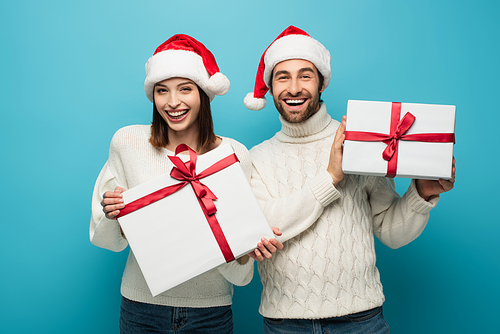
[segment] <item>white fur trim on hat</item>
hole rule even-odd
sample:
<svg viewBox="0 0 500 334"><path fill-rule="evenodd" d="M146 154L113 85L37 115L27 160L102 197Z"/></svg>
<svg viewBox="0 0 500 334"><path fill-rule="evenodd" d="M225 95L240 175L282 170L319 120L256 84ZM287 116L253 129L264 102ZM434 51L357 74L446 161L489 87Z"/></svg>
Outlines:
<svg viewBox="0 0 500 334"><path fill-rule="evenodd" d="M217 93L226 90L226 87L229 87L229 81L224 77L227 83L224 83L224 78L220 79L214 84L210 85L209 81L210 77L204 65L201 57L194 52L181 50L167 50L158 53L151 57L145 65L146 71L146 79L144 85L145 92L149 100L153 102L153 98L154 94L153 90L155 84L164 80L176 77L186 78L191 80L197 84L208 96L211 102L212 101ZM213 92L211 86L217 89Z"/></svg>
<svg viewBox="0 0 500 334"><path fill-rule="evenodd" d="M264 57L265 66L264 77L264 81L267 86L272 75L272 71L277 64L286 60L295 59L303 59L309 61L314 64L317 69L324 78L325 89L327 87L331 79L330 54L328 50L319 42L309 36L301 35L288 35L274 41L267 51Z"/></svg>

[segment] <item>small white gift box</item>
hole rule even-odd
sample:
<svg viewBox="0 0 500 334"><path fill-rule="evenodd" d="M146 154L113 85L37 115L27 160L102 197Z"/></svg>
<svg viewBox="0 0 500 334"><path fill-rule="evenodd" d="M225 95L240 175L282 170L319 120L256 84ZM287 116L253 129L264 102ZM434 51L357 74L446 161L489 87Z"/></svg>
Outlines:
<svg viewBox="0 0 500 334"><path fill-rule="evenodd" d="M451 179L452 166L456 107L451 105L440 105L386 102L349 100L347 108L346 139L344 143L342 168L345 174L354 174L412 178L417 179Z"/></svg>

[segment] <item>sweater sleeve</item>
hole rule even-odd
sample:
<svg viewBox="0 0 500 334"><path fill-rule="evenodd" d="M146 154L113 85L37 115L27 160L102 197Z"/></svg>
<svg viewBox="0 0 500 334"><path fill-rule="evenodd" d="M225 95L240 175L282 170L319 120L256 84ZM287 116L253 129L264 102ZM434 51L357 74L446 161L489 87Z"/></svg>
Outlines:
<svg viewBox="0 0 500 334"><path fill-rule="evenodd" d="M120 176L122 168L119 163L119 146L115 135L111 143L110 149L109 158L100 173L95 184L92 199L92 213L90 223L90 239L91 243L99 247L111 250L117 252L124 250L128 244L127 240L122 236L117 219L107 219L105 216L101 206L102 196L106 191L113 191L118 185L126 189L127 186Z"/></svg>
<svg viewBox="0 0 500 334"><path fill-rule="evenodd" d="M250 257L245 264L241 264L236 260L218 267L219 272L223 275L226 280L233 284L238 286L242 286L246 285L250 283L253 277L254 267L254 260Z"/></svg>
<svg viewBox="0 0 500 334"><path fill-rule="evenodd" d="M412 180L408 189L404 195L400 198L395 189L394 180L381 177L377 177L369 193L372 212L374 233L379 240L390 248L399 248L409 243L418 237L422 232L428 222L430 210L438 203L439 196L434 197L427 201L421 198L416 188L415 180Z"/></svg>
<svg viewBox="0 0 500 334"><path fill-rule="evenodd" d="M320 173L307 183L302 189L284 197L273 198L268 189L255 163L254 164L251 181L251 185L255 195L260 204L266 218L271 226L280 228L282 232L282 236L277 238L280 242L284 242L296 236L310 227L321 215L325 207L340 197L340 193L334 186L331 177L326 170Z"/></svg>

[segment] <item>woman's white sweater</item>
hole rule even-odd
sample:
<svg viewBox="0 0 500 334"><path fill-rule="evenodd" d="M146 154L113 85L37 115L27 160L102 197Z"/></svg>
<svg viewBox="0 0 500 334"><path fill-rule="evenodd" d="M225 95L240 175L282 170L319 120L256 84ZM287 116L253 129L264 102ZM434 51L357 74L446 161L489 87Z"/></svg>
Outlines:
<svg viewBox="0 0 500 334"><path fill-rule="evenodd" d="M279 240L284 242L284 249L274 254L272 260L259 263L259 271L263 286L260 309L262 315L272 318L306 318L310 319L340 316L370 309L382 305L384 298L379 272L376 266L374 235L391 248L401 247L415 239L423 230L428 220L430 209L436 205L438 196L426 202L418 194L413 181L404 196L400 198L395 189L393 180L383 177L344 175L344 179L335 186L326 170L335 132L339 124L328 115L326 107L323 103L320 110L305 122L292 124L281 118L282 129L273 137L250 150L254 167L251 184L270 225L279 227L283 233Z"/></svg>
<svg viewBox="0 0 500 334"><path fill-rule="evenodd" d="M144 125L133 125L118 130L111 141L108 160L101 171L95 185L92 202L92 213L90 225L90 240L94 245L117 252L124 250L128 244L121 234L117 220L110 220L105 217L100 204L103 194L107 191L113 191L118 186L127 189L134 187L171 170L173 165L167 156L175 154L165 149L154 148L149 142L150 134L150 126ZM130 251L122 279L121 292L123 296L131 300L153 304L183 307L209 307L227 305L231 304L233 291L232 284L245 285L251 281L253 274L253 262L251 258L244 266L235 261L208 272L161 294L155 297L151 295L132 251ZM223 138L222 144L229 143L233 148L239 160L245 176L249 179L252 171L252 167L248 150L241 143L229 138ZM189 243L189 237L179 236L179 240L185 240L184 247L197 247Z"/></svg>

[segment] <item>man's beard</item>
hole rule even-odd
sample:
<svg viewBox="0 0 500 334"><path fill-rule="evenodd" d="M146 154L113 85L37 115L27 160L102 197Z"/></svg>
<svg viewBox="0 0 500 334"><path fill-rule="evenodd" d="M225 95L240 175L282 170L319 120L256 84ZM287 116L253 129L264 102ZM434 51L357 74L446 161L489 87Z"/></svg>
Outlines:
<svg viewBox="0 0 500 334"><path fill-rule="evenodd" d="M287 93L284 97L280 97L276 98L273 95L273 100L276 108L281 115L287 122L292 123L299 123L304 121L309 118L319 110L319 94L315 94L314 96L309 95L309 94L305 96L301 95L293 96ZM285 98L299 98L304 97L308 99L307 103L308 103L306 110L299 114L291 114L286 111L281 103L286 103L281 101Z"/></svg>

